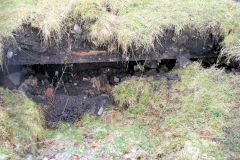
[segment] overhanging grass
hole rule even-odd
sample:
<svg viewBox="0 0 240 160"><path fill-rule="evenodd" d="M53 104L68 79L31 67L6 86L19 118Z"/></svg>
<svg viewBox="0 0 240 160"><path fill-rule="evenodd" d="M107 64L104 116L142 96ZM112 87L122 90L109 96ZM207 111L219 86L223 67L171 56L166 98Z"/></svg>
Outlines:
<svg viewBox="0 0 240 160"><path fill-rule="evenodd" d="M83 23L87 26L84 27L88 29L87 38L97 45L107 45L110 51L122 48L124 52L133 45L138 47L142 46L146 48L153 47L153 42L157 36L161 36L164 29L173 26L177 34L187 27L196 28L200 33L220 25L222 35L225 37L223 46L226 48L224 53L231 57L239 57L240 19L240 3L229 0L181 0L172 1L164 0L141 0L137 1L127 0L116 0L112 1L100 0L83 0L79 1L69 0L60 1L51 0L47 1L41 0L36 1L35 5L29 0L15 0L11 7L2 2L0 8L4 8L0 12L2 16L0 22L1 26L0 33L2 35L10 34L12 30L17 28L22 20L26 20L34 26L39 27L42 31L43 36L47 41L52 34L57 34L61 35L64 27L62 26L69 26L73 23ZM25 7L24 12L18 10L27 4L31 6ZM9 14L9 12L17 14ZM31 12L28 12L30 8Z"/></svg>
<svg viewBox="0 0 240 160"><path fill-rule="evenodd" d="M26 156L26 154L31 154L36 155L37 151L38 142L43 140L45 132L43 125L43 121L38 109L33 102L21 93L14 93L0 88L0 134L1 132L0 141L0 159L20 159Z"/></svg>

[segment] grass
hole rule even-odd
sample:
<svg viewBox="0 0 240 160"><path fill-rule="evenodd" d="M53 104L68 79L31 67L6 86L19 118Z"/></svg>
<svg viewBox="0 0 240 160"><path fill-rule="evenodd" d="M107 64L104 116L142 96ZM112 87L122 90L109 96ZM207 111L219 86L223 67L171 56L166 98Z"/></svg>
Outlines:
<svg viewBox="0 0 240 160"><path fill-rule="evenodd" d="M28 154L32 154L36 156L38 146L38 142L44 139L44 133L45 131L43 127L43 121L41 117L38 109L32 101L27 98L24 94L19 92L13 93L10 91L0 88L0 134L1 132L0 141L0 159L21 159Z"/></svg>
<svg viewBox="0 0 240 160"><path fill-rule="evenodd" d="M238 159L240 154L239 145L240 145L239 124L239 102L240 94L239 76L228 74L221 70L214 68L204 69L197 63L186 68L173 71L172 72L177 73L181 79L180 81L168 81L164 78L159 81L154 81L152 77L146 78L133 78L114 87L113 92L114 99L118 102L119 107L106 110L100 118L91 113L87 114L80 120L71 125L65 123L61 123L58 130L53 131L49 133L48 137L53 141L52 145L42 149L42 154L39 158L54 155L60 159L68 159L74 156L87 159L99 159L99 157L106 159L125 159L129 158L134 159L140 158L145 159L219 159Z"/></svg>
<svg viewBox="0 0 240 160"><path fill-rule="evenodd" d="M224 128L228 126L234 126L232 120L232 119L236 120L235 124L239 124L239 118L236 119L237 115L239 116L239 112L235 112L231 110L236 106L236 101L239 100L239 82L235 76L229 76L214 68L208 69L203 69L198 65L192 65L186 69L175 71L181 76L181 82L174 82L171 87L171 89L167 89L167 82L163 80L161 84L157 84L159 89L154 92L153 89L156 84L149 86L152 83L144 80L133 78L129 81L124 82L115 88L114 92L114 96L120 105L127 104L129 107L128 111L136 117L149 125L153 125L152 132L155 136L153 138L157 142L155 146L155 154L163 156L167 159L175 158L184 159L209 159L213 158L220 159L224 157L229 158L234 155L234 158L238 158L240 153L238 148L235 153L231 153L239 146L239 140L234 141L228 139L229 135L224 132ZM239 137L239 127L235 127L231 133L231 137ZM221 142L227 141L228 147ZM138 111L140 108L140 112L136 113L134 108ZM229 120L233 124L229 125ZM228 148L230 146L234 147L232 149Z"/></svg>
<svg viewBox="0 0 240 160"><path fill-rule="evenodd" d="M173 2L165 0L141 0L137 1L127 0L66 0L59 1L49 0L50 1L38 0L34 1L28 0L7 0L0 4L1 11L0 12L1 17L0 24L0 35L10 35L13 30L21 26L22 21L29 23L38 28L42 31L42 36L47 42L53 36L59 35L60 39L63 33L68 31L70 25L77 23L82 24L87 31L85 33L88 39L99 46L107 46L110 51L116 50L120 48L125 51L132 47L143 47L147 49L151 48L156 37L163 35L165 28L174 27L176 34L180 34L182 30L187 28L196 29L203 37L205 31L212 30L213 34L218 34L217 27L220 26L220 31L224 38L223 45L225 48L223 53L235 58L239 57L240 19L240 4L234 1L220 0L177 0ZM8 13L17 13L11 14Z"/></svg>

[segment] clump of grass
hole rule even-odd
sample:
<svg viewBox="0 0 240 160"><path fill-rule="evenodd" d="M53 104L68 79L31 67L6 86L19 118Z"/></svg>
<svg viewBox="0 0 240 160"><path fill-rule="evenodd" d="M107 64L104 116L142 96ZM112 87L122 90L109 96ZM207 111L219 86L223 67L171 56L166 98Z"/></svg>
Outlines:
<svg viewBox="0 0 240 160"><path fill-rule="evenodd" d="M151 82L145 79L137 80L134 78L128 81L122 83L114 88L113 93L115 99L120 105L127 103L129 107L128 112L132 113L134 109L137 111L141 108L140 112L137 112L136 118L142 120L151 127L150 133L154 135L151 140L155 142L154 145L156 157L157 156L165 157L167 159L173 158L188 159L214 158L218 159L224 157L235 155L239 154L239 151L233 150L229 154L229 149L223 147L222 141L226 141L229 148L229 136L223 129L228 126L228 119L234 119L232 109L239 98L239 81L237 80L240 76L228 75L223 71L214 68L204 69L197 63L186 68L175 71L181 77L181 81L176 81L171 83L164 80L160 81L161 86L157 83ZM240 144L236 141L232 146L236 146ZM158 90L153 91L157 84ZM147 87L150 83L154 87ZM236 131L238 128L231 125ZM159 118L153 118L154 116ZM233 135L235 132L231 132ZM150 112L152 108L152 113Z"/></svg>
<svg viewBox="0 0 240 160"><path fill-rule="evenodd" d="M34 103L30 100L22 93L18 92L13 94L11 91L5 90L0 88L0 128L1 132L0 141L1 142L0 149L0 153L1 157L8 159L9 158L18 159L23 157L27 154L33 154L33 155L37 153L37 147L39 141L43 140L44 136L43 120L38 109Z"/></svg>

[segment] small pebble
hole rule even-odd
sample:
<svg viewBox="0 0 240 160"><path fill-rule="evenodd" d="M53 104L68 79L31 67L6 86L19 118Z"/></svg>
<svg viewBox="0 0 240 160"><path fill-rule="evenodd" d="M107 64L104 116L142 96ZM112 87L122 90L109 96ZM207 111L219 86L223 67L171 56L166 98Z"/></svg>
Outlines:
<svg viewBox="0 0 240 160"><path fill-rule="evenodd" d="M101 114L102 116L103 111L103 107L101 107L98 112L97 114L100 116Z"/></svg>
<svg viewBox="0 0 240 160"><path fill-rule="evenodd" d="M114 82L117 83L121 80L119 78L115 76L114 78Z"/></svg>
<svg viewBox="0 0 240 160"><path fill-rule="evenodd" d="M83 81L88 81L88 78L84 77L83 76Z"/></svg>

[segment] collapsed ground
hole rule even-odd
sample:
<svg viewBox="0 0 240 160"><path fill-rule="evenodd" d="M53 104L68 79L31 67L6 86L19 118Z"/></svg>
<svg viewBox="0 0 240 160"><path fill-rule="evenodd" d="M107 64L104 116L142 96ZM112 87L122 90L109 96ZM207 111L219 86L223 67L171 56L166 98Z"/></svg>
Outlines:
<svg viewBox="0 0 240 160"><path fill-rule="evenodd" d="M91 75L91 71L70 72L74 74L62 78L66 85L59 84L59 90L55 93L46 93L46 89L52 86L47 84L44 66L31 68L39 74L31 73L24 83L29 86L29 92L35 93L37 97L45 97L54 103L54 97L62 97L58 94L64 94L61 105L40 104L41 115L34 104L21 94L9 91L1 90L1 108L7 121L1 118L1 122L6 140L1 146L1 154L2 158L10 157L20 159L27 155L28 158L49 159L129 159L173 159L177 158L188 159L219 159L223 158L230 159L239 159L239 142L240 138L239 131L239 72L226 73L213 67L204 70L197 62L184 69L175 69L168 73L163 73L169 69L163 65L156 70L149 69L142 73L139 67L134 68L138 70L123 70L113 65L102 66ZM79 95L78 87L88 88L87 90L81 89L82 92L89 91L89 94L83 93L91 101L91 91L95 97L102 96L115 102L110 104L89 109L90 113L85 114L81 119L76 118L75 113L70 98L68 99L63 86L68 91L74 87ZM68 113L69 117L60 115L59 118L71 123L51 121L48 129L41 128L42 122L37 117L48 117L46 110L54 115L55 111L50 108L61 108L60 113ZM111 88L102 87L96 79L107 80ZM74 92L68 94L76 97L80 103L83 97L77 97ZM55 72L48 72L50 78L57 76ZM53 80L53 87L57 87L59 80ZM108 74L114 78L100 79ZM69 112L62 111L69 106ZM28 121L29 116L36 120ZM23 131L17 127L29 129ZM96 88L94 87L93 78L96 83ZM100 92L96 89L99 84ZM69 80L72 86L68 86ZM97 104L103 103L98 100ZM66 68L66 75L69 74ZM113 82L118 84L113 86ZM113 97L108 97L106 93ZM7 115L12 119L6 118ZM28 139L31 134L32 138Z"/></svg>

